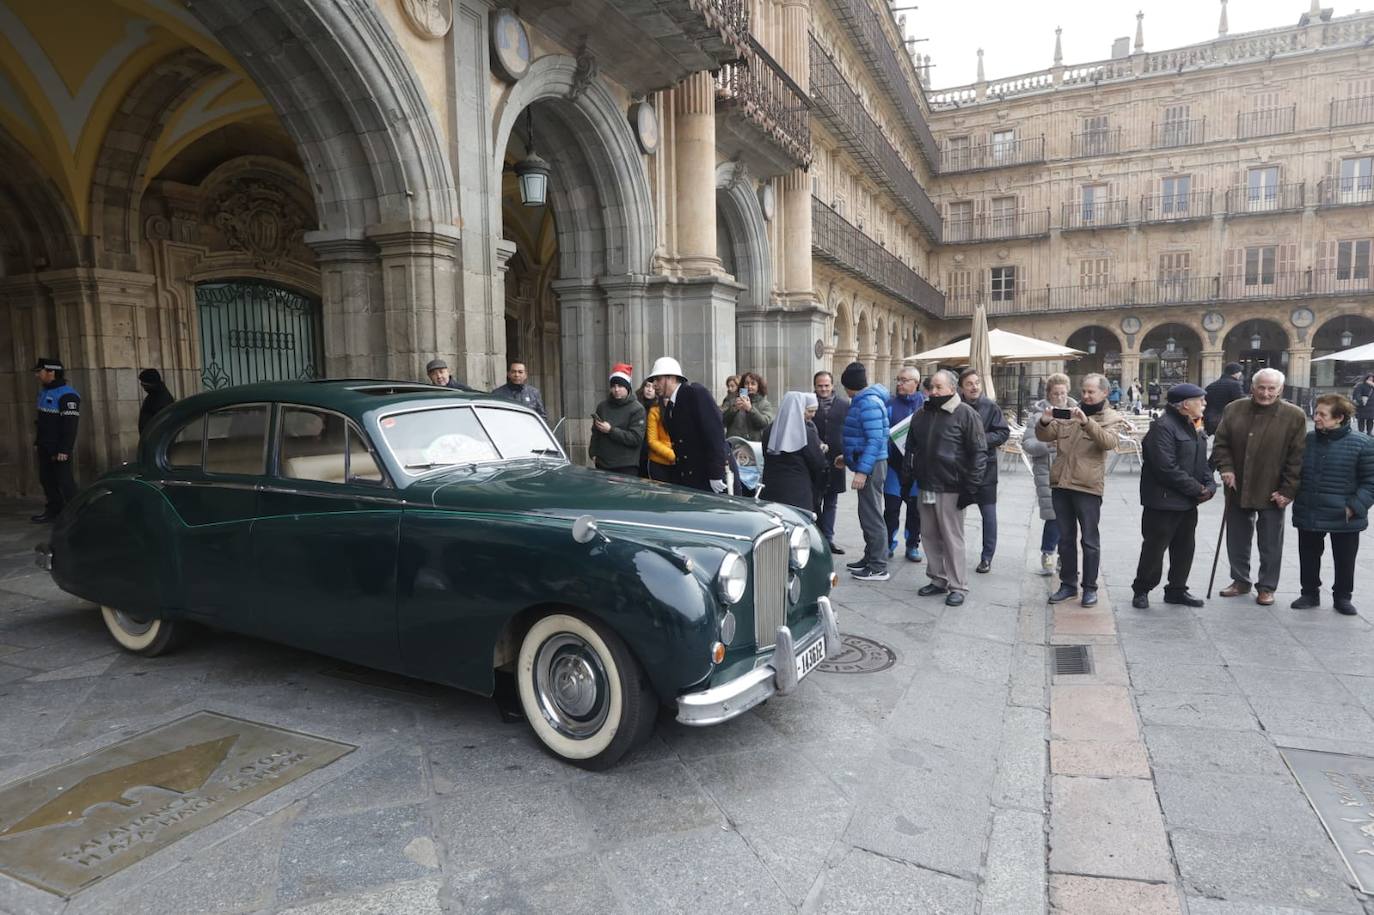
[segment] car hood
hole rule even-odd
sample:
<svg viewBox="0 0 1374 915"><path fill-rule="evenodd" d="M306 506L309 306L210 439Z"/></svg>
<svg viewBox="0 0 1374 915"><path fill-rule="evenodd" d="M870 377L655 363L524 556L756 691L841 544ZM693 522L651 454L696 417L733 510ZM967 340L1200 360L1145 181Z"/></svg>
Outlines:
<svg viewBox="0 0 1374 915"><path fill-rule="evenodd" d="M746 499L709 494L694 490L582 468L572 464L534 461L454 470L418 481L405 489L407 502L432 504L436 509L508 515L519 514L571 520L583 514L591 514L600 523L615 525L618 521L629 527L657 529L665 533L698 533L712 537L729 536L753 539L777 525L779 517L793 518L786 508Z"/></svg>

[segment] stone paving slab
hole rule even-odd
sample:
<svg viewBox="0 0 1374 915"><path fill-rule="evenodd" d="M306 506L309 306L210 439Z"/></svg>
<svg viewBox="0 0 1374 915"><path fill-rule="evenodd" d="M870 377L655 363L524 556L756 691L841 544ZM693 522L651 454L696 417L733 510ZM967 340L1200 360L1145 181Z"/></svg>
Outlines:
<svg viewBox="0 0 1374 915"><path fill-rule="evenodd" d="M1134 881L1061 874L1053 874L1050 879L1050 894L1053 911L1059 915L1183 915L1177 891L1172 885L1145 883Z"/></svg>
<svg viewBox="0 0 1374 915"><path fill-rule="evenodd" d="M1174 872L1169 847L1153 787L1144 780L1117 778L1079 778L1054 775L1052 779L1053 801L1051 809L1049 866L1052 872L1088 876L1114 877L1156 882L1173 880Z"/></svg>

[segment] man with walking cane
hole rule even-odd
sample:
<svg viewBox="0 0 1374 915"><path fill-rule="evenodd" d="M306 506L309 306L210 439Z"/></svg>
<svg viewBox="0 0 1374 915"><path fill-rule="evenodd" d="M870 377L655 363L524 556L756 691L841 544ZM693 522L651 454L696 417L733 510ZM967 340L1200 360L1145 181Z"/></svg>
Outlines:
<svg viewBox="0 0 1374 915"><path fill-rule="evenodd" d="M1255 585L1258 605L1272 606L1282 559L1285 510L1297 495L1307 434L1307 419L1301 408L1280 399L1286 377L1277 369L1265 368L1253 374L1250 397L1228 404L1216 432L1211 461L1219 472L1226 494L1226 541L1232 581L1219 595L1225 598L1248 594L1252 587L1250 567L1252 539L1257 541L1260 563Z"/></svg>
<svg viewBox="0 0 1374 915"><path fill-rule="evenodd" d="M1187 584L1194 556L1198 505L1211 499L1217 488L1208 462L1206 437L1198 427L1206 404L1205 391L1194 385L1185 383L1172 386L1167 395L1168 405L1164 414L1153 423L1142 444L1143 465L1140 482L1142 509L1141 523L1143 542L1134 583L1132 608L1148 609L1150 591L1160 582L1165 551L1169 556L1169 573L1163 602L1198 608L1205 602L1189 593Z"/></svg>

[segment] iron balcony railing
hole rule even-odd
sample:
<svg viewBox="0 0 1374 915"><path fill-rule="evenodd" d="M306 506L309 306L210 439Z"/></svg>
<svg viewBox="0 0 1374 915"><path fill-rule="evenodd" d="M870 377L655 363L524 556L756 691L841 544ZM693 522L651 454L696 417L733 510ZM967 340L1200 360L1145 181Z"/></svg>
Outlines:
<svg viewBox="0 0 1374 915"><path fill-rule="evenodd" d="M1045 236L1049 234L1050 214L1047 210L986 214L970 218L947 219L944 224L943 238L944 244L962 244Z"/></svg>
<svg viewBox="0 0 1374 915"><path fill-rule="evenodd" d="M1045 162L1045 137L1036 137L996 142L974 146L945 147L941 159L940 172L945 173L969 172Z"/></svg>
<svg viewBox="0 0 1374 915"><path fill-rule="evenodd" d="M913 65L903 66L879 19L879 14L868 0L832 0L831 6L840 24L854 39L867 68L885 88L887 96L898 110L932 171L938 169L939 147L930 128L916 91L922 91ZM908 76L908 68L915 78L916 90Z"/></svg>
<svg viewBox="0 0 1374 915"><path fill-rule="evenodd" d="M1374 123L1374 96L1359 97L1337 100L1333 99L1330 103L1329 123L1332 128Z"/></svg>
<svg viewBox="0 0 1374 915"><path fill-rule="evenodd" d="M1146 223L1159 222L1171 222L1210 218L1213 214L1213 203L1211 191L1198 191L1189 193L1142 196L1140 204L1141 221Z"/></svg>
<svg viewBox="0 0 1374 915"><path fill-rule="evenodd" d="M899 258L860 231L819 199L812 197L812 247L813 255L861 280L934 317L944 317L944 295Z"/></svg>
<svg viewBox="0 0 1374 915"><path fill-rule="evenodd" d="M1169 276L1150 281L1130 281L1072 286L1023 286L1012 291L947 293L945 303L945 318L971 316L975 305L982 304L990 315L1008 315L1022 313L1069 312L1136 307L1159 307L1331 296L1374 295L1374 282L1369 265L1357 263L1334 269L1282 272L1261 270L1231 275L1188 276Z"/></svg>
<svg viewBox="0 0 1374 915"><path fill-rule="evenodd" d="M1323 179L1318 185L1318 199L1317 203L1318 207L1363 206L1374 205L1374 176L1364 175Z"/></svg>
<svg viewBox="0 0 1374 915"><path fill-rule="evenodd" d="M1228 217L1293 211L1300 210L1305 206L1305 183L1288 183L1271 185L1248 185L1231 188L1226 193L1226 208L1225 212Z"/></svg>
<svg viewBox="0 0 1374 915"><path fill-rule="evenodd" d="M1295 129L1296 105L1287 107L1266 109L1256 111L1237 113L1236 135L1238 139L1244 139L1290 133Z"/></svg>
<svg viewBox="0 0 1374 915"><path fill-rule="evenodd" d="M1118 127L1112 128L1094 129L1071 134L1071 157L1075 158L1099 156L1119 153L1121 149L1122 130Z"/></svg>
<svg viewBox="0 0 1374 915"><path fill-rule="evenodd" d="M1196 145L1205 142L1206 134L1206 117L1199 119L1173 120L1151 124L1151 146L1156 149Z"/></svg>
<svg viewBox="0 0 1374 915"><path fill-rule="evenodd" d="M1084 201L1064 204L1062 209L1061 228L1065 231L1093 229L1126 226L1129 220L1128 201L1124 199L1111 199L1090 202Z"/></svg>
<svg viewBox="0 0 1374 915"><path fill-rule="evenodd" d="M789 159L802 168L808 167L811 161L810 104L805 93L799 86L751 35L748 39L744 57L739 61L724 65L715 75L717 106L723 110L736 110L743 114L767 140L784 152Z"/></svg>
<svg viewBox="0 0 1374 915"><path fill-rule="evenodd" d="M823 118L845 147L868 171L871 177L883 186L913 217L933 244L941 242L941 221L938 210L907 164L861 102L819 42L812 36L810 44L810 86L818 117Z"/></svg>

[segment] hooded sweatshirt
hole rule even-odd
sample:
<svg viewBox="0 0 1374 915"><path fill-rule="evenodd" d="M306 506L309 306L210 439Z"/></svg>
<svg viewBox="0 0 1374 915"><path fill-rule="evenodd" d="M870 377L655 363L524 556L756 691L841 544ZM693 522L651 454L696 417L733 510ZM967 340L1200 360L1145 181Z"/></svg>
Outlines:
<svg viewBox="0 0 1374 915"><path fill-rule="evenodd" d="M166 385L157 369L146 369L139 373L138 379L146 392L146 396L141 406L138 421L138 430L141 435L146 426L157 413L173 403L175 399Z"/></svg>

